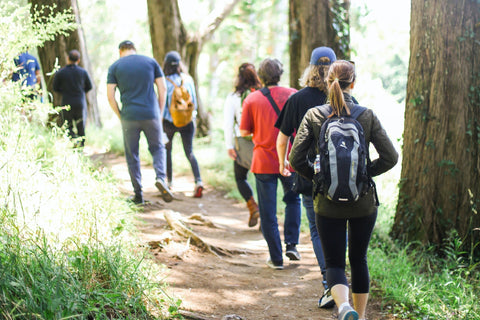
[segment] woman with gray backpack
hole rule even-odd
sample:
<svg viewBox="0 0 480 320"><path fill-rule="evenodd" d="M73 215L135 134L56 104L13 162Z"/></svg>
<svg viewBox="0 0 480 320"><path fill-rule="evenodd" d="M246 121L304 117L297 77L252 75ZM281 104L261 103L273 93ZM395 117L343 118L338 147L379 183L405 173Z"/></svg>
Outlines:
<svg viewBox="0 0 480 320"><path fill-rule="evenodd" d="M290 155L290 164L297 173L314 182L314 190L313 194L317 225L324 252L328 286L338 308L338 320L350 320L365 319L370 283L367 259L367 251L370 239L377 218L378 199L372 177L382 174L392 168L398 162L398 154L376 115L369 109L358 106L352 101L351 92L355 83L355 65L348 61L338 60L331 65L327 77L329 104L310 109L303 119L295 139ZM345 272L346 265L347 231L348 233L348 248L351 274L353 309L349 302L349 287ZM307 160L307 153L313 143L316 147L317 155L313 164ZM380 156L376 159L370 162L368 148L371 142Z"/></svg>

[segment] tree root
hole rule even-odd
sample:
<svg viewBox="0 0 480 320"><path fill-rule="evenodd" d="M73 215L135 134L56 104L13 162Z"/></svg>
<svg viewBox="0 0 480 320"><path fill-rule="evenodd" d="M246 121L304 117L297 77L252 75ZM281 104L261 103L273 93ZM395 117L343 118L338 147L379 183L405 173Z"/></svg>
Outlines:
<svg viewBox="0 0 480 320"><path fill-rule="evenodd" d="M244 254L247 252L244 250L233 250L219 247L207 244L203 239L192 230L187 227L184 223L184 221L180 213L169 210L164 210L163 212L165 219L170 227L181 236L188 239L192 244L206 252L211 253L220 258L223 256L231 256L235 254ZM198 214L193 215L188 218L191 219L201 221L207 221L206 225L217 228L217 226L203 217L202 215Z"/></svg>

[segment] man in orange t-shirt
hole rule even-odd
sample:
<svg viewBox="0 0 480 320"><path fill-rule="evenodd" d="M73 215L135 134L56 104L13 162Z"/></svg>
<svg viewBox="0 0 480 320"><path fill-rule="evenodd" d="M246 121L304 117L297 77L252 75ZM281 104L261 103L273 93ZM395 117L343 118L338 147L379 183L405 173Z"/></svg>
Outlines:
<svg viewBox="0 0 480 320"><path fill-rule="evenodd" d="M283 262L282 247L276 214L277 210L277 201L276 197L278 180L281 182L284 192L283 200L286 205L285 211L284 232L286 247L286 256L293 260L300 260L300 255L296 248L299 239L301 210L299 195L291 190L294 179L294 173L288 177L282 176L279 171L279 162L276 150L276 141L279 130L274 125L282 108L289 97L298 90L294 89L278 86L283 70L282 64L276 59L266 58L260 65L258 72L259 77L265 87L248 95L243 104L242 117L240 127L240 135L245 136L253 134L254 147L251 170L255 175L262 232L269 248L270 257L267 261L268 266L275 269L283 269Z"/></svg>

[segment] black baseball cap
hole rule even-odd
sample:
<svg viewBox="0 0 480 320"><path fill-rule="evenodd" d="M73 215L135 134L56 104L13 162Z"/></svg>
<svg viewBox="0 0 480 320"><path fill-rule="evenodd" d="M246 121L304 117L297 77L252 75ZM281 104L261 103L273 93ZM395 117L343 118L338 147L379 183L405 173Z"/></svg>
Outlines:
<svg viewBox="0 0 480 320"><path fill-rule="evenodd" d="M121 50L130 49L135 49L134 43L133 42L129 40L124 40L126 41L122 41L119 45L119 49Z"/></svg>

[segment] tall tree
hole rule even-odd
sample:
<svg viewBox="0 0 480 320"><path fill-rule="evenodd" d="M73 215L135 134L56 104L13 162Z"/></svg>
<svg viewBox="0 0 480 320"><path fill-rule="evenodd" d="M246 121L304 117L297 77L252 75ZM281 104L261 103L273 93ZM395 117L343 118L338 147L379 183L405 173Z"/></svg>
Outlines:
<svg viewBox="0 0 480 320"><path fill-rule="evenodd" d="M201 102L201 98L198 91L198 86L197 65L202 48L205 42L208 41L220 24L229 14L240 0L230 0L226 2L224 6L219 6L208 15L202 22L198 30L192 34L188 33L181 18L177 0L147 0L153 55L158 62L162 63L166 53L174 49L180 53L189 73L193 78L197 89L198 107L197 127L199 136L204 136L209 133L210 125L207 113Z"/></svg>
<svg viewBox="0 0 480 320"><path fill-rule="evenodd" d="M311 53L314 48L321 46L327 46L332 48L339 59L349 59L350 55L350 51L349 44L350 40L349 15L350 0L289 0L290 9L289 7L290 61L290 84L292 87L299 88L298 80L309 63Z"/></svg>
<svg viewBox="0 0 480 320"><path fill-rule="evenodd" d="M463 240L465 245L471 249L480 242L480 217L478 210L480 203L480 63L478 57L478 48L480 41L480 2L472 0L454 1L432 0L412 0L411 11L411 25L410 56L406 103L402 169L398 204L392 234L395 238L434 244L441 246L452 230L456 230ZM476 246L477 254L480 254L480 246Z"/></svg>
<svg viewBox="0 0 480 320"><path fill-rule="evenodd" d="M78 28L72 32L67 36L60 35L53 41L49 41L45 42L44 46L38 48L38 53L42 67L43 76L47 84L47 90L53 97L52 101L54 106L59 106L61 102L61 96L52 90L54 74L51 72L58 66L66 66L68 53L71 49L77 49L81 54L80 66L86 69L92 78L93 72L89 59L80 18L80 14L76 0L54 1L56 0L28 0L32 4L31 11L43 10L43 14L47 17L50 13L50 8L56 12L62 12L66 10L71 10L75 17ZM93 88L87 93L88 119L97 126L101 126L101 121L97 101L97 89L93 80ZM49 6L47 10L40 9L44 6Z"/></svg>

